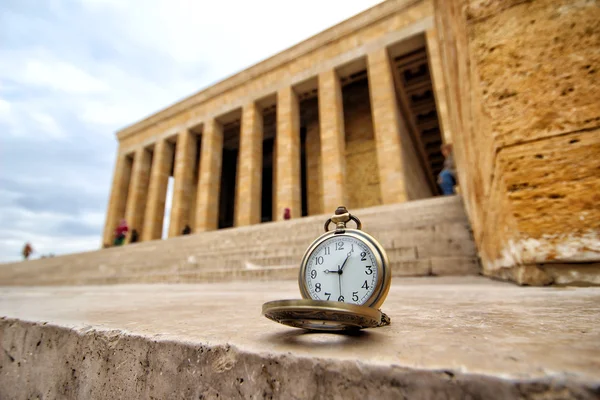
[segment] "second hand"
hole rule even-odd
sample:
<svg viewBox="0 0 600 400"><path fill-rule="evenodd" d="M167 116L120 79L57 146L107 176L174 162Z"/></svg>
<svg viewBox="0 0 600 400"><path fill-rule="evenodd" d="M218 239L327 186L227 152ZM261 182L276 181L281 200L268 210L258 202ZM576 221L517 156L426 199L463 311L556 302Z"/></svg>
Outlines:
<svg viewBox="0 0 600 400"><path fill-rule="evenodd" d="M342 299L342 291L341 280L341 276L342 272L339 266L338 267L338 273L339 291L339 295L338 300L339 302L341 297Z"/></svg>

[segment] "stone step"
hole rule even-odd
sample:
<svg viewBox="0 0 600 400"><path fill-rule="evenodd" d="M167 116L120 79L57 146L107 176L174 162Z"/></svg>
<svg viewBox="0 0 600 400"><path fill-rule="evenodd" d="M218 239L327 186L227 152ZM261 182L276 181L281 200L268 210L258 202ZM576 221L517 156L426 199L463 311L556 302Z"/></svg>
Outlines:
<svg viewBox="0 0 600 400"><path fill-rule="evenodd" d="M322 215L291 220L196 234L158 241L145 242L97 251L18 263L0 265L0 283L6 285L54 285L147 282L205 282L244 278L262 280L287 278L291 275L270 267L298 266L302 256L311 242L323 232L323 225L328 216ZM399 204L374 207L351 211L361 219L364 229L380 241L388 254L395 274L399 276L478 274L476 250L460 196L435 198Z"/></svg>
<svg viewBox="0 0 600 400"><path fill-rule="evenodd" d="M3 350L0 360L0 398L164 399L169 398L213 399L262 398L424 399L429 398L467 399L564 398L597 399L600 388L598 361L600 357L600 287L540 288L522 287L478 277L434 278L395 278L382 310L391 317L391 325L350 335L311 333L277 324L259 315L265 301L300 297L296 281L248 282L166 285L118 285L43 287L0 287L0 338Z"/></svg>

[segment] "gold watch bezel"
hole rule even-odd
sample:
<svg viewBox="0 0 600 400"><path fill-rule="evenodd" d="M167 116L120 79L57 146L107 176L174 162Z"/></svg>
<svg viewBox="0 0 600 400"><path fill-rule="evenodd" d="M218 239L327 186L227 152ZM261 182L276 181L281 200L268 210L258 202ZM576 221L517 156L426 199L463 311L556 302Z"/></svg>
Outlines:
<svg viewBox="0 0 600 400"><path fill-rule="evenodd" d="M361 230L346 228L342 231L332 230L323 234L314 241L308 248L303 256L300 267L298 282L303 299L308 299L313 300L308 289L305 278L307 263L310 256L321 243L333 237L342 236L348 236L363 242L371 251L375 257L378 277L376 287L371 296L362 306L371 307L377 309L382 305L386 298L391 284L391 275L390 264L386 253L384 249L375 238ZM346 304L351 305L351 303Z"/></svg>
<svg viewBox="0 0 600 400"><path fill-rule="evenodd" d="M347 331L382 326L382 312L375 308L339 302L307 299L300 300L280 300L264 303L262 309L262 315L271 320L286 325L316 331Z"/></svg>

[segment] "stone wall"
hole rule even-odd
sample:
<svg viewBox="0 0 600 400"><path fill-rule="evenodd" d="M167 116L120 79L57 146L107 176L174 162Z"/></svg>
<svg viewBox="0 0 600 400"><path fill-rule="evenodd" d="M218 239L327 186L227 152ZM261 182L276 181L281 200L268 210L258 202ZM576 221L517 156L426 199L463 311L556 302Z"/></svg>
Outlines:
<svg viewBox="0 0 600 400"><path fill-rule="evenodd" d="M600 8L596 1L489 1L464 0L450 2L439 0L435 2L437 30L446 82L447 97L460 183L486 274L528 284L558 283L575 280L600 283L600 241L598 237L600 225L600 113L598 69L600 57Z"/></svg>

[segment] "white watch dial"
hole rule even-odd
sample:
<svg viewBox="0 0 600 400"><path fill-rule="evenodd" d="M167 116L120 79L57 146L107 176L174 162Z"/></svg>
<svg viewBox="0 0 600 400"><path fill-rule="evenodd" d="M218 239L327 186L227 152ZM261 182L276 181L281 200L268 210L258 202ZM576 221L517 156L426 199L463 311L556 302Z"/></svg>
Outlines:
<svg viewBox="0 0 600 400"><path fill-rule="evenodd" d="M375 256L367 245L363 241L347 235L338 235L327 239L314 249L307 259L305 277L306 286L312 299L321 300L339 301L352 304L363 305L372 297L376 287L378 270Z"/></svg>

